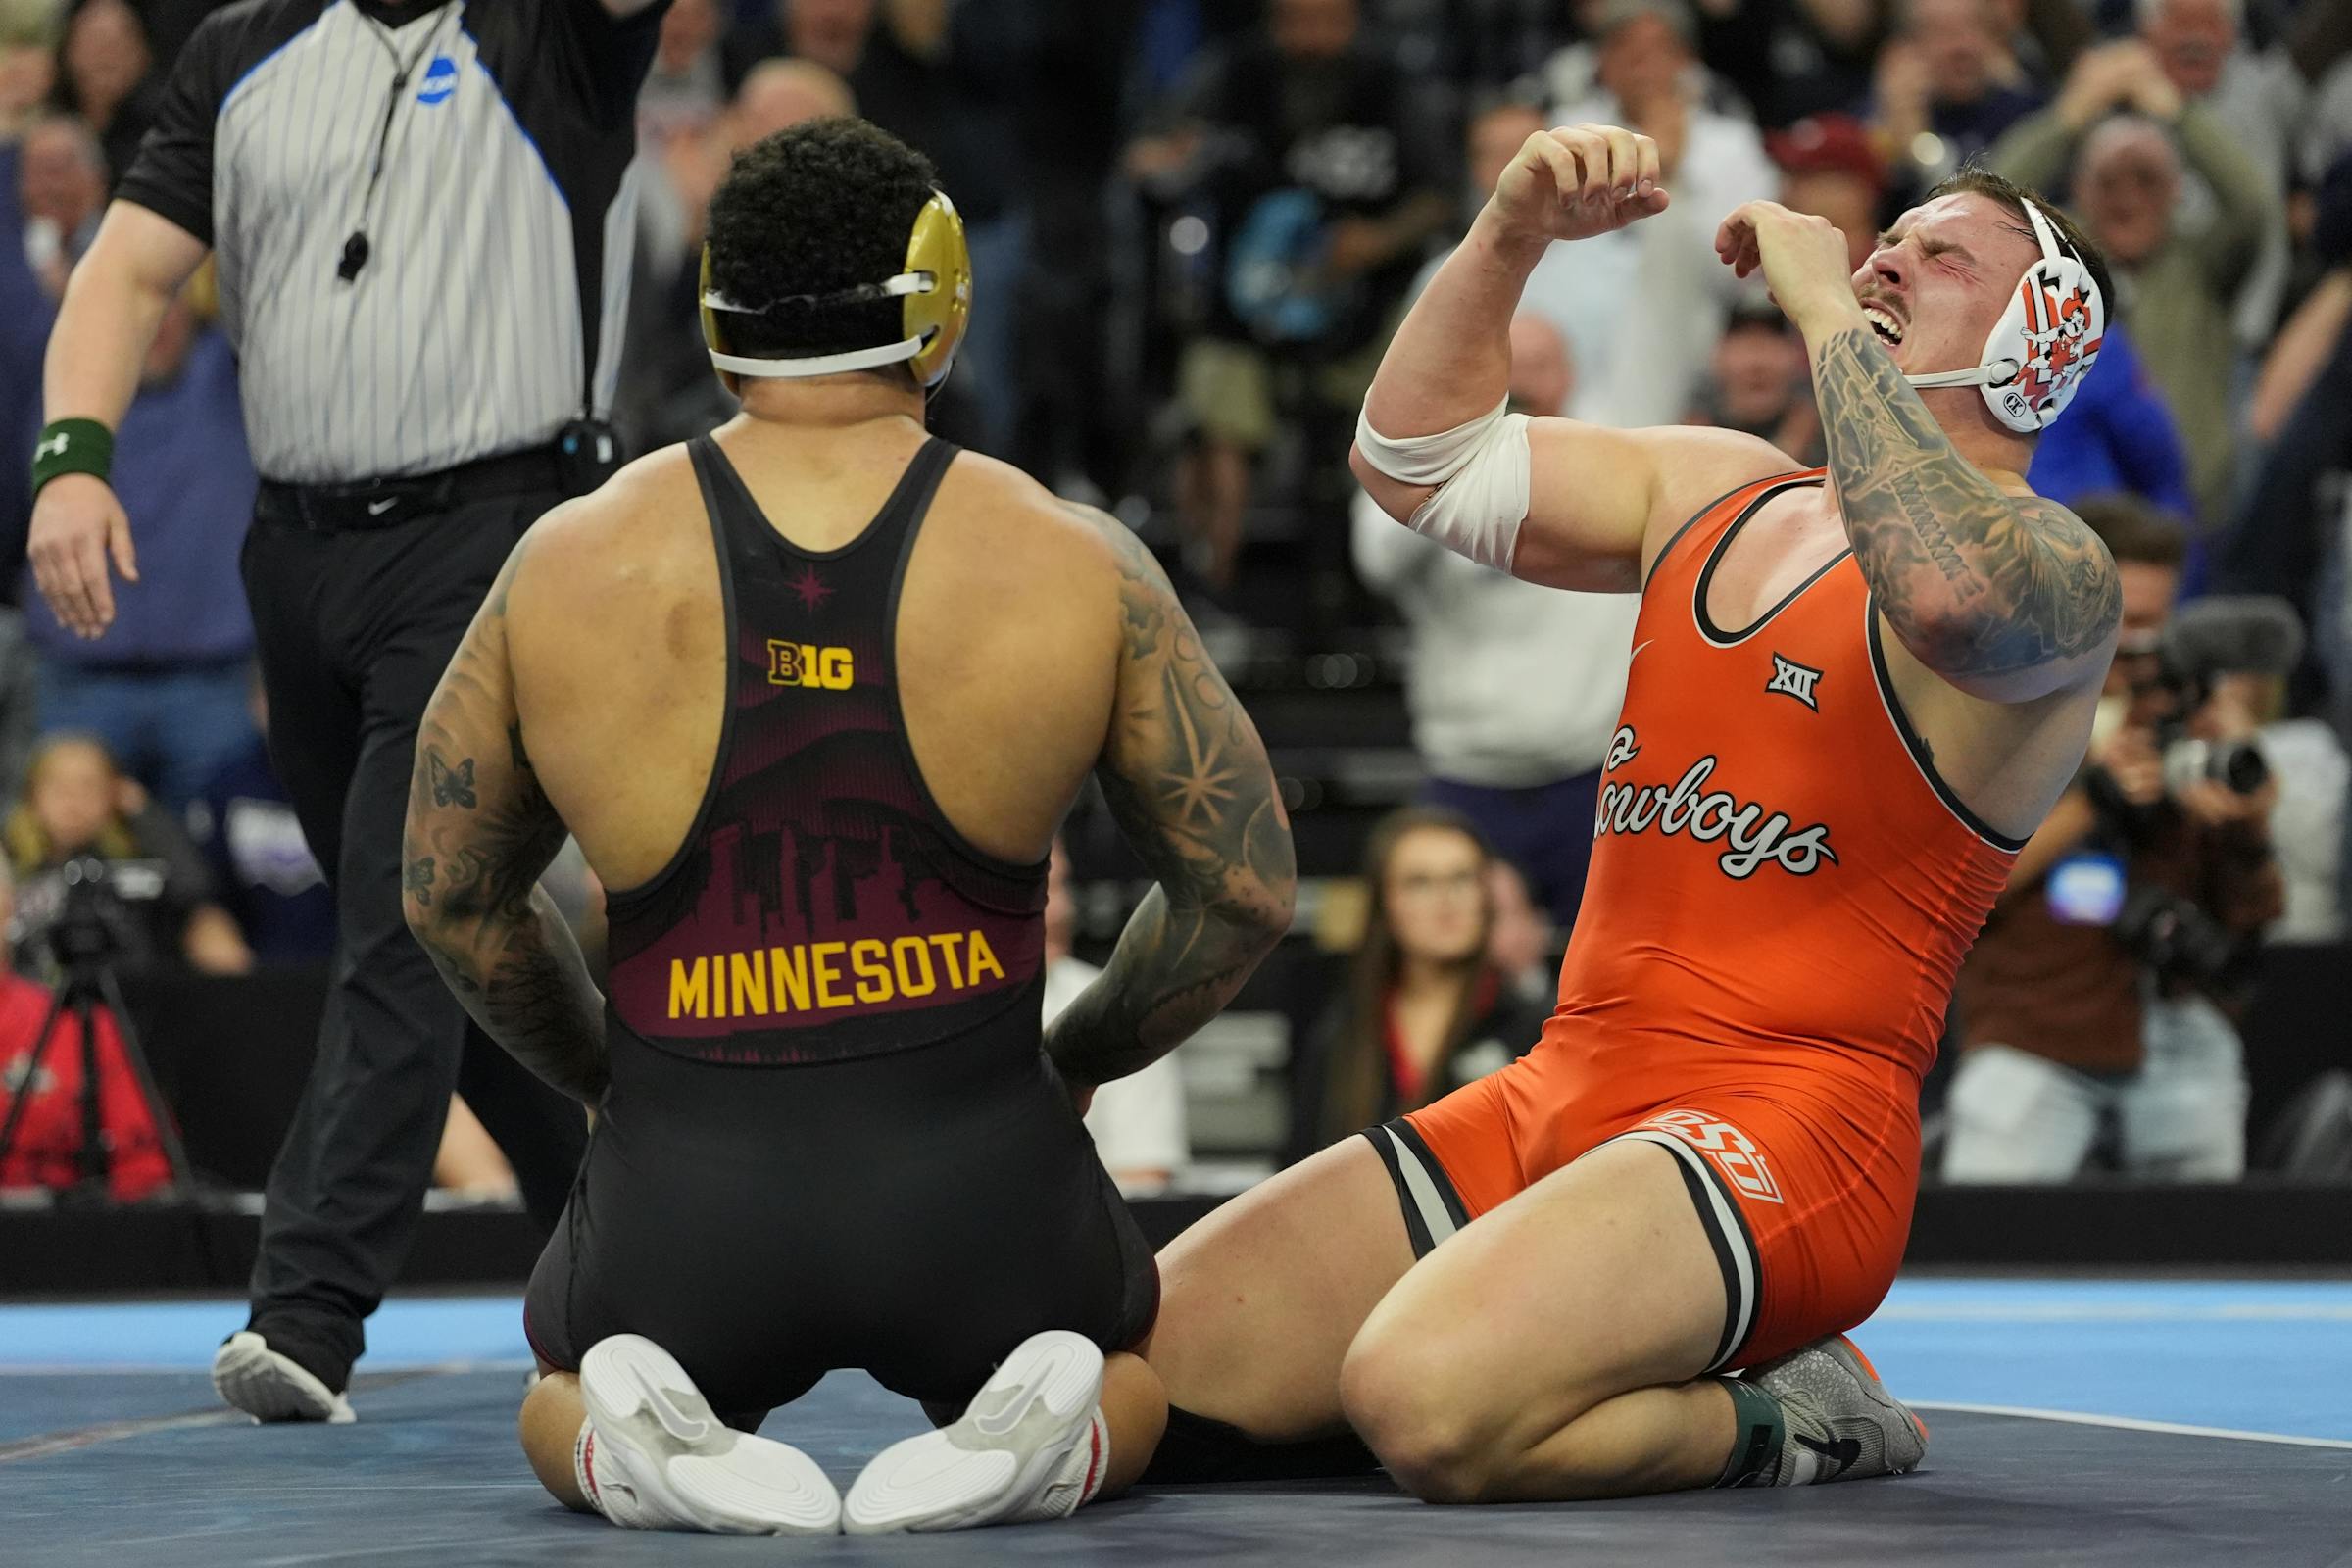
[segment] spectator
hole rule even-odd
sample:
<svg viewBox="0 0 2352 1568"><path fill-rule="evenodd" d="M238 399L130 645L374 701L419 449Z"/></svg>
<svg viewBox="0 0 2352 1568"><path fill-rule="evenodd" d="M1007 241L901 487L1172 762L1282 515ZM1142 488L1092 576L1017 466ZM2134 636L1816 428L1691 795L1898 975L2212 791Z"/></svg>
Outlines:
<svg viewBox="0 0 2352 1568"><path fill-rule="evenodd" d="M730 94L722 48L724 25L717 0L673 0L662 18L654 59L638 101L637 120L642 149L657 154L676 138L704 134L726 107Z"/></svg>
<svg viewBox="0 0 2352 1568"><path fill-rule="evenodd" d="M1962 165L1975 160L2009 128L2040 106L2043 96L2016 77L2017 67L2004 46L1990 0L1906 0L1902 31L1880 56L1872 119L1904 201L1930 188Z"/></svg>
<svg viewBox="0 0 2352 1568"><path fill-rule="evenodd" d="M842 78L823 66L805 59L776 59L760 63L744 79L733 104L733 118L725 128L736 151L785 129L818 118L857 114L856 98Z"/></svg>
<svg viewBox="0 0 2352 1568"><path fill-rule="evenodd" d="M2275 594L2296 603L2313 634L2313 653L2331 689L2331 717L2340 739L2352 745L2352 555L2344 526L2343 473L2352 466L2352 303L2329 315L2323 295L2352 285L2339 281L2352 271L2352 156L2346 156L2321 192L2314 249L2332 278L2288 324L2257 388L2280 404L2276 437L2261 456L2231 526L2215 547L2215 586L2222 592ZM2345 886L2345 906L2352 908L2352 885ZM2352 879L2352 857L2346 857L2344 868Z"/></svg>
<svg viewBox="0 0 2352 1568"><path fill-rule="evenodd" d="M2280 436L2352 317L2352 266L2322 255L2314 257L2326 270L2266 349L2246 410L2248 432L2256 446L2267 446ZM2352 156L2343 160L2346 189L2352 192Z"/></svg>
<svg viewBox="0 0 2352 1568"><path fill-rule="evenodd" d="M1844 236L1852 269L1859 270L1877 246L1886 177L1884 166L1862 122L1845 114L1825 114L1803 120L1767 139L1767 149L1781 173L1780 201L1790 210L1828 219Z"/></svg>
<svg viewBox="0 0 2352 1568"><path fill-rule="evenodd" d="M1326 472L1336 461L1378 360L1378 334L1409 282L1422 247L1446 221L1447 203L1430 160L1431 140L1417 124L1409 79L1359 40L1357 0L1274 0L1268 28L1213 56L1176 112L1177 128L1138 144L1128 164L1139 174L1179 167L1195 149L1211 148L1217 170L1209 188L1225 247L1226 287L1216 290L1207 330L1185 346L1178 371L1181 399L1200 439L1185 465L1182 516L1200 573L1213 588L1230 587L1240 549L1254 459L1276 434L1277 364L1304 377L1310 469Z"/></svg>
<svg viewBox="0 0 2352 1568"><path fill-rule="evenodd" d="M2016 859L2005 891L1962 969L1954 996L1964 1053L1951 1089L1944 1176L1953 1181L2061 1181L2078 1173L2112 1123L2125 1170L2182 1180L2232 1180L2243 1171L2246 1093L2239 1037L2215 999L2232 999L2246 949L2282 907L2281 875L2271 854L2268 821L2276 781L2244 794L2205 777L2179 785L2167 779L2166 736L2183 728L2217 739L2247 737L2254 723L2237 703L2190 694L2164 678L2156 651L2174 600L2184 542L2180 530L2133 501L2085 499L2077 509L2115 554L2123 585L2124 628L2106 692L2116 717L2094 733L2087 766Z"/></svg>
<svg viewBox="0 0 2352 1568"><path fill-rule="evenodd" d="M257 670L249 679L250 719L239 750L209 780L185 812L191 840L205 857L216 888L261 964L324 963L332 954L337 929L333 897L304 836L291 800L270 764L267 747L268 704Z"/></svg>
<svg viewBox="0 0 2352 1568"><path fill-rule="evenodd" d="M2178 418L2187 449L2198 526L2212 529L2225 517L2233 466L2234 419L2230 398L2238 352L2230 313L2278 209L2275 199L2219 120L2200 104L2184 102L2144 45L2127 43L2084 53L2052 109L2018 124L1991 153L1991 167L2032 189L2054 189L2072 165L2072 204L2092 239L2103 249L2119 285L2119 316L2128 322L2151 377ZM2177 226L2184 160L2214 190L2218 207L2213 221L2193 234Z"/></svg>
<svg viewBox="0 0 2352 1568"><path fill-rule="evenodd" d="M138 393L119 430L113 486L140 522L139 576L118 586L119 617L101 638L82 639L64 628L38 594L26 594L28 631L41 656L41 727L93 733L172 811L178 812L251 739L247 693L254 639L237 565L258 481L246 447L233 353L221 334L198 323L184 296L166 309L147 354ZM10 499L19 518L30 509L24 474L9 476ZM18 435L28 449L39 428L37 412L26 416Z"/></svg>
<svg viewBox="0 0 2352 1568"><path fill-rule="evenodd" d="M1526 1002L1488 957L1488 935L1494 915L1486 878L1494 856L1471 821L1443 808L1414 807L1389 814L1372 833L1364 875L1369 900L1363 936L1349 962L1346 992L1336 998L1292 1063L1291 1134L1286 1165L1356 1132L1426 1104L1508 1063L1536 1044L1549 1008Z"/></svg>
<svg viewBox="0 0 2352 1568"><path fill-rule="evenodd" d="M1474 112L1466 127L1464 154L1465 180L1457 229L1464 233L1494 191L1501 174L1531 137L1548 127L1550 118L1537 105L1506 96ZM1548 245L1521 295L1521 311L1546 318L1565 339L1567 359L1573 365L1596 362L1608 347L1607 314L1590 309L1573 248L1561 242ZM1407 302L1417 298L1450 253L1450 247L1430 256L1407 290Z"/></svg>
<svg viewBox="0 0 2352 1568"><path fill-rule="evenodd" d="M13 141L55 88L56 67L54 8L44 0L0 0L0 165L5 163L4 148ZM14 189L13 177L2 182L9 191Z"/></svg>
<svg viewBox="0 0 2352 1568"><path fill-rule="evenodd" d="M2183 101L2204 106L2230 131L2231 141L2261 176L2274 204L2258 262L2235 301L2238 337L2247 350L2259 350L2276 328L2289 270L2289 246L2283 207L2285 184L2302 131L2308 93L2284 49L2276 48L2258 55L2240 46L2243 0L2136 0L2138 34ZM2208 189L2202 174L2192 172L2185 183L2181 228L2192 232L2212 220L2218 193Z"/></svg>
<svg viewBox="0 0 2352 1568"><path fill-rule="evenodd" d="M1423 798L1469 819L1529 878L1533 895L1563 930L1573 924L1582 898L1602 761L1623 699L1637 596L1567 592L1534 585L1480 565L1393 521L1367 497L1358 495L1351 523L1355 564L1367 587L1396 601L1411 636L1406 695L1416 751L1428 775ZM1512 327L1511 402L1522 413L1556 416L1569 398L1574 376L1558 332L1540 317L1523 312Z"/></svg>
<svg viewBox="0 0 2352 1568"><path fill-rule="evenodd" d="M154 91L149 79L152 62L145 23L127 0L74 0L67 8L55 99L58 107L85 122L101 139L110 185L127 170L154 117Z"/></svg>
<svg viewBox="0 0 2352 1568"><path fill-rule="evenodd" d="M986 76L999 7L931 0L780 0L776 22L735 31L725 47L730 88L741 84L757 62L781 55L820 65L846 81L862 117L931 156L966 225L976 296L1002 302L974 313L957 360L959 371L943 398L935 397L930 423L944 434L996 455L1005 451L1016 393L1010 361L1017 323L1012 306L1027 251L1014 198L1023 185L1016 145L1004 106Z"/></svg>
<svg viewBox="0 0 2352 1568"><path fill-rule="evenodd" d="M19 209L22 215L22 243L24 259L51 304L63 295L67 275L93 239L106 203L107 177L104 155L95 136L81 122L61 113L38 114L26 125L17 150ZM37 374L37 363L24 368Z"/></svg>
<svg viewBox="0 0 2352 1568"><path fill-rule="evenodd" d="M735 152L777 131L818 117L856 114L857 105L839 76L811 60L770 59L750 68L726 111L702 127L666 132L646 171L639 212L638 274L629 299L623 358L627 369L618 386L614 417L632 450L649 450L703 434L732 416L738 404L711 373L707 346L698 327L700 258L709 204Z"/></svg>
<svg viewBox="0 0 2352 1568"><path fill-rule="evenodd" d="M47 931L63 907L63 887L55 873L69 861L86 858L110 863L122 904L109 925L125 966L136 967L174 954L204 972L228 974L249 972L253 958L232 917L218 904L202 860L172 821L119 773L104 746L94 738L68 734L48 736L34 751L24 799L0 827L28 931ZM150 862L134 869L124 862Z"/></svg>
<svg viewBox="0 0 2352 1568"><path fill-rule="evenodd" d="M1708 107L1697 93L1690 14L1681 0L1605 0L1595 24L1599 45L1595 95L1555 109L1559 122L1592 122L1630 126L1658 144L1662 181L1674 199L1665 212L1642 222L1561 249L1576 317L1570 326L1582 387L1574 416L1621 428L1670 424L1680 418L1699 390L1730 304L1744 293L1714 252L1715 227L1737 205L1777 192L1779 179L1752 123Z"/></svg>
<svg viewBox="0 0 2352 1568"><path fill-rule="evenodd" d="M2196 515L2185 448L2171 411L2132 345L2131 333L2119 322L2110 319L2103 336L2096 376L2082 379L2077 395L2035 447L2028 478L2035 493L2070 507L2081 498L2121 492L2136 496L2182 524ZM2204 573L2193 564L2184 573L2184 590L2194 592Z"/></svg>
<svg viewBox="0 0 2352 1568"><path fill-rule="evenodd" d="M2292 848L2283 858L2289 873L2289 904L2297 931L2328 927L2352 909L2352 857L2342 846L2348 806L2340 790L2331 797L2322 779L2352 745L2352 542L2344 527L2344 474L2352 465L2352 325L2299 315L2288 328L2304 341L2282 342L2278 352L2317 362L2292 373L2302 385L2273 443L2261 458L2235 520L2215 551L2215 586L2223 592L2278 594L2298 606L2313 634L2313 662L2325 676L2327 691L2318 706L2334 732L2324 740L2308 722L2276 726L2264 739L2281 743L2276 760L2282 775L2299 762L2305 768L2283 788L2278 824L2282 843L2293 829ZM2352 262L2352 159L2322 194L2322 262L2339 270ZM2336 872L2331 902L2301 895L2331 854Z"/></svg>
<svg viewBox="0 0 2352 1568"><path fill-rule="evenodd" d="M1183 1083L1177 1059L1181 1047L1138 1072L1097 1087L1083 1117L1102 1164L1124 1191L1164 1188L1191 1159ZM1071 955L1078 915L1070 887L1067 852L1057 837L1051 852L1046 914L1044 1020L1049 1026L1102 971Z"/></svg>
<svg viewBox="0 0 2352 1568"><path fill-rule="evenodd" d="M2287 170L2305 95L2301 80L2282 49L2256 56L2240 46L2243 0L2135 0L2137 34L2183 101L2204 105L2230 129L2238 147L2276 188Z"/></svg>
<svg viewBox="0 0 2352 1568"><path fill-rule="evenodd" d="M55 999L49 988L16 974L5 944L0 942L0 1122L4 1122L19 1096L30 1096L0 1167L0 1190L72 1190L84 1180L83 1098L85 1052L79 1021L70 1013L57 1017L36 1077L30 1058ZM94 1010L99 1077L98 1111L107 1170L105 1192L116 1202L133 1202L167 1189L172 1178L152 1111L132 1075L113 1014L102 1006ZM0 860L0 929L14 924L14 887Z"/></svg>
<svg viewBox="0 0 2352 1568"><path fill-rule="evenodd" d="M778 0L769 19L733 28L724 45L728 90L735 91L759 62L787 55L822 66L849 83L868 119L907 140L917 131L933 131L939 108L928 59L943 41L948 8L941 0Z"/></svg>
<svg viewBox="0 0 2352 1568"><path fill-rule="evenodd" d="M2042 87L2061 79L2083 50L2097 41L2099 24L2081 0L1992 0L1997 34L2002 38L2007 57L2005 64L2013 69L2018 78Z"/></svg>
<svg viewBox="0 0 2352 1568"><path fill-rule="evenodd" d="M2263 934L2270 944L2338 943L2348 934L2342 893L2347 795L2352 791L2352 760L2324 716L2287 716L2286 682L2278 677L2235 674L2217 682L2216 701L2260 720L2257 740L2278 783L2278 795L2270 819L2272 840L2283 882L2283 912Z"/></svg>
<svg viewBox="0 0 2352 1568"><path fill-rule="evenodd" d="M53 57L44 41L48 28L41 16L0 0L0 430L16 430L25 410L38 405L40 362L52 295L44 291L43 277L63 278L52 266L36 266L35 257L60 248L55 213L43 220L40 241L33 242L24 206L24 133L39 122L52 74ZM45 172L33 182L38 190L70 189L100 162L83 126L75 138L50 136Z"/></svg>
<svg viewBox="0 0 2352 1568"><path fill-rule="evenodd" d="M1772 443L1800 466L1820 466L1826 450L1802 339L1776 306L1758 303L1735 311L1716 349L1710 379L1684 422L1741 431Z"/></svg>

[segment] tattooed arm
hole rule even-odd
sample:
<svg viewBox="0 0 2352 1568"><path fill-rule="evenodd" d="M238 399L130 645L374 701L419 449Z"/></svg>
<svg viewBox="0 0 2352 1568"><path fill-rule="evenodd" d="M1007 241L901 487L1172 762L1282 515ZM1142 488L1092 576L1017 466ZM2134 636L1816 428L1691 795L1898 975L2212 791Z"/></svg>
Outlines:
<svg viewBox="0 0 2352 1568"><path fill-rule="evenodd" d="M1811 355L1829 469L1854 555L1887 626L1920 663L1962 692L1995 703L2024 703L2103 675L2121 615L2120 582L2107 549L2073 513L2039 496L2007 494L1960 453L1865 321L1854 294L1843 237L1825 221L1765 202L1751 202L1735 211L1718 231L1718 252L1744 276L1761 266L1777 299L1805 336Z"/></svg>
<svg viewBox="0 0 2352 1568"><path fill-rule="evenodd" d="M1961 689L1994 701L2029 701L2105 667L2122 612L2118 576L2105 546L2067 509L2037 496L2007 496L1957 452L1867 326L1857 325L1827 337L1814 351L1814 371L1831 473L1855 556L1887 625L1922 663Z"/></svg>
<svg viewBox="0 0 2352 1568"><path fill-rule="evenodd" d="M510 673L507 618L509 597L529 541L513 553L426 709L421 727L404 838L404 899L407 921L469 1014L507 1051L553 1086L594 1107L608 1082L601 1003L573 937L537 880L563 844L566 831L541 789L524 748Z"/></svg>
<svg viewBox="0 0 2352 1568"><path fill-rule="evenodd" d="M1267 756L1252 723L1207 656L1158 564L1127 527L1102 513L1072 508L1101 530L1118 558L1123 643L1111 728L1097 773L1116 821L1158 882L1130 918L1106 970L1058 1017L1048 1036L1048 1051L1066 1078L1087 1087L1135 1072L1162 1055L1220 1010L1290 925L1296 878L1292 839Z"/></svg>

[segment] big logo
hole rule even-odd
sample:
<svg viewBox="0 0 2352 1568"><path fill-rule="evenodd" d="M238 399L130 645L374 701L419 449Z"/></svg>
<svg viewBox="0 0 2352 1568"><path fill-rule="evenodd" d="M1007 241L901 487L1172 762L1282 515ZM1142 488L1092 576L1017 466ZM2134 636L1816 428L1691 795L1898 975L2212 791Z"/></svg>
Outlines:
<svg viewBox="0 0 2352 1568"><path fill-rule="evenodd" d="M1825 861L1836 863L1827 824L1815 824L1793 832L1790 817L1757 804L1743 804L1728 791L1707 788L1719 760L1712 754L1696 760L1672 784L1642 784L1610 780L1600 790L1594 834L1684 833L1702 842L1724 841L1726 847L1716 858L1721 871L1735 880L1746 880L1768 861L1794 875L1810 875ZM1641 749L1633 726L1620 726L1612 739L1604 770L1611 773L1638 759Z"/></svg>
<svg viewBox="0 0 2352 1568"><path fill-rule="evenodd" d="M852 688L855 673L852 650L839 647L824 647L779 639L769 639L766 645L770 658L769 684L840 691Z"/></svg>

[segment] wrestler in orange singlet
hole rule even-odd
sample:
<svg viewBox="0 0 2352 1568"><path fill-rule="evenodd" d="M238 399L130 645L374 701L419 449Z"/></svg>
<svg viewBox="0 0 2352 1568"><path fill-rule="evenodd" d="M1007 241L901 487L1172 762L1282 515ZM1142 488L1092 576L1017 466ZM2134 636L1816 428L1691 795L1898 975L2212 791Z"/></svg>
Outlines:
<svg viewBox="0 0 2352 1568"><path fill-rule="evenodd" d="M1992 175L1962 174L1899 220L1857 272L1828 222L1753 202L1722 221L1716 248L1742 277L1758 269L1808 343L1829 466L1806 471L1764 442L1734 432L1502 420L1509 317L1544 247L1607 232L1667 209L1654 146L1616 127L1578 126L1534 136L1397 334L1368 399L1356 471L1390 514L1522 578L1564 588L1641 592L1628 695L1603 775L1590 883L1543 1040L1515 1065L1286 1172L1207 1218L1163 1253L1164 1306L1149 1354L1176 1408L1153 1476L1302 1474L1369 1451L1420 1496L1446 1501L1604 1496L1703 1486L1790 1484L1909 1469L1927 1436L1841 1336L1883 1298L1904 1250L1919 1167L1918 1085L1933 1058L1953 975L2016 856L2081 761L2119 616L2114 564L2079 518L2028 491L2022 473L2097 346L2030 377L2031 330L2054 319L2103 320L2104 265L2057 211Z"/></svg>

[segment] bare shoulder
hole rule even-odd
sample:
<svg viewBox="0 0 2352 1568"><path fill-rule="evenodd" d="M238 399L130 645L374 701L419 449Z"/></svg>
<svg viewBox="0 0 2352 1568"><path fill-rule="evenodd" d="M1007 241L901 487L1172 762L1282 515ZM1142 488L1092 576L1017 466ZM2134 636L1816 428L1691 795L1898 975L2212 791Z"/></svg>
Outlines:
<svg viewBox="0 0 2352 1568"><path fill-rule="evenodd" d="M1760 479L1802 470L1806 466L1769 442L1740 431L1709 426L1657 426L1626 432L1651 455L1659 479L1650 524L1653 548L1661 544L1701 509L1732 491Z"/></svg>
<svg viewBox="0 0 2352 1568"><path fill-rule="evenodd" d="M1090 587L1110 593L1122 577L1142 564L1159 570L1150 552L1123 522L1100 509L1064 500L1021 469L978 454L960 454L942 489L942 502L985 558L1009 572L1017 572L1054 592Z"/></svg>
<svg viewBox="0 0 2352 1568"><path fill-rule="evenodd" d="M504 585L531 603L572 609L600 601L607 612L625 612L625 604L609 596L632 584L641 584L681 564L707 564L710 560L709 521L685 447L673 445L630 463L595 491L563 503L540 516L519 541L502 576Z"/></svg>

